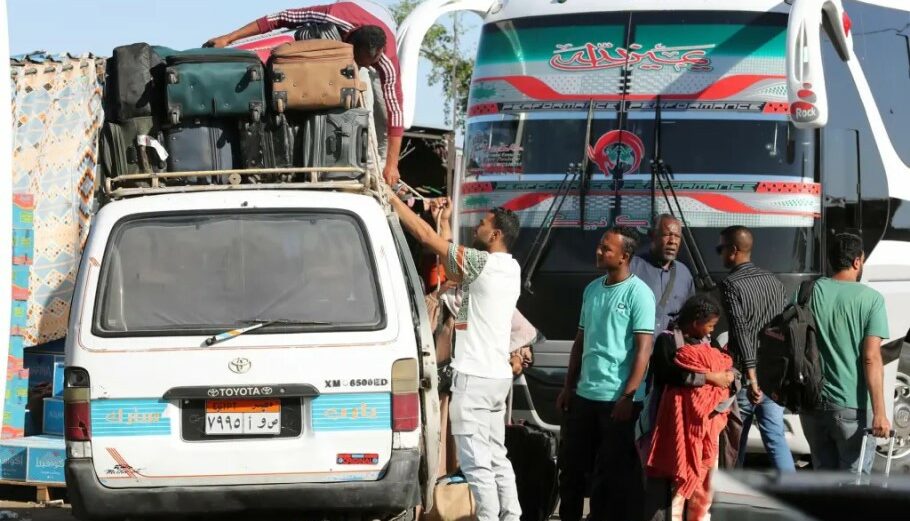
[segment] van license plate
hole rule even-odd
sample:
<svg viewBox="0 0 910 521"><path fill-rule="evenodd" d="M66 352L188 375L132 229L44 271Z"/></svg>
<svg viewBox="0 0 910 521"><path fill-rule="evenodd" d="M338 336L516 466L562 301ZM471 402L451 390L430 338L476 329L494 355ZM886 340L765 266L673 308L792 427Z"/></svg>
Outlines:
<svg viewBox="0 0 910 521"><path fill-rule="evenodd" d="M281 411L280 400L206 400L205 429L206 435L279 435L281 431Z"/></svg>

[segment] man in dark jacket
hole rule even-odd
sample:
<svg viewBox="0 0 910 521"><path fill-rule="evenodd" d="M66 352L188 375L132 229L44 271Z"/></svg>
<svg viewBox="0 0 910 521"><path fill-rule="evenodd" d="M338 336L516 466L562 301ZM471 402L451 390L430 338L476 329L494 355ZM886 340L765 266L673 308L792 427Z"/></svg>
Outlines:
<svg viewBox="0 0 910 521"><path fill-rule="evenodd" d="M666 213L658 216L650 233L651 245L650 250L643 255L633 257L631 264L632 273L645 282L654 294L656 303L656 322L655 333L659 334L666 330L673 316L677 314L687 300L695 294L694 280L688 267L677 259L682 242L682 224L677 218Z"/></svg>

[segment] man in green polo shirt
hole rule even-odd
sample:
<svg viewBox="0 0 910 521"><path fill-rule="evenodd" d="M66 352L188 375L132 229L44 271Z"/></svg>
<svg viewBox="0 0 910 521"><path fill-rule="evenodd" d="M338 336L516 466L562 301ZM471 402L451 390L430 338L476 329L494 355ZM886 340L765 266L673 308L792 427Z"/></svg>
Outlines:
<svg viewBox="0 0 910 521"><path fill-rule="evenodd" d="M578 333L572 349L565 385L558 399L558 407L567 412L565 430L561 438L566 447L560 467L560 517L562 521L581 521L587 472L593 470L589 521L608 519L640 519L644 500L641 467L634 445L634 422L640 412L644 391L642 384L650 357L655 324L656 306L652 290L629 270L638 242L634 229L619 227L611 229L604 234L596 250L596 265L608 274L595 280L585 289Z"/></svg>
<svg viewBox="0 0 910 521"><path fill-rule="evenodd" d="M824 382L821 407L799 415L810 446L814 469L822 470L849 470L854 474L861 464L864 473L870 473L874 452L874 441L869 438L864 462L859 461L864 431L869 426L868 411L871 404L873 434L878 437L887 437L891 428L886 413L881 341L889 336L884 297L874 289L859 283L865 259L861 237L844 233L836 235L829 245L828 260L835 273L832 277L816 281L810 304L816 324L819 352L822 359Z"/></svg>

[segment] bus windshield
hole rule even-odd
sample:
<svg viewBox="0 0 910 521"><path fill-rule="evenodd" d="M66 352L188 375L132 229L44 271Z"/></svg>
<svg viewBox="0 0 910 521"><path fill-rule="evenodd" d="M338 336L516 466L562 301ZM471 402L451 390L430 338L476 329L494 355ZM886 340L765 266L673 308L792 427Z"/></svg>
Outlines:
<svg viewBox="0 0 910 521"><path fill-rule="evenodd" d="M726 271L713 252L721 229L735 224L751 227L756 239L754 262L781 275L820 273L821 188L816 164L817 148L815 131L796 129L789 119L785 67L787 16L782 13L685 11L670 13L637 11L592 13L522 18L486 24L481 35L469 104L463 177L457 202L461 240L470 240L472 229L489 209L501 205L518 213L522 227L514 252L521 263L533 255L531 246L550 209L559 206L543 256L531 282L535 293L524 296L521 307L535 317L548 337L572 338L577 312L570 303L561 315L536 316L533 309L566 294L580 294L586 284L598 275L593 266L594 248L601 233L610 226L627 225L647 231L654 215L670 212L671 206L654 185L651 176L658 102L660 107L660 158L673 169L671 180L684 216L709 272L718 280ZM574 183L563 197L558 189L571 164L586 160L589 164L584 183Z"/></svg>

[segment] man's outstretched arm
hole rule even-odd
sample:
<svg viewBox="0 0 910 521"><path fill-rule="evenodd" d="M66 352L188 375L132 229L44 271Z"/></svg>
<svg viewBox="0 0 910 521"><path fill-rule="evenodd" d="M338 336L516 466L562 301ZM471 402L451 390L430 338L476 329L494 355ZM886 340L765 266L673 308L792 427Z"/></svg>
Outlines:
<svg viewBox="0 0 910 521"><path fill-rule="evenodd" d="M233 42L240 39L261 34L258 19L236 30L221 36L213 38L207 41L203 46L208 47L222 48L226 47Z"/></svg>
<svg viewBox="0 0 910 521"><path fill-rule="evenodd" d="M213 38L205 43L206 47L225 47L237 40L265 33L278 28L291 28L307 23L321 23L330 22L334 23L344 30L353 29L352 25L342 20L329 20L328 11L331 6L315 6L302 8L287 9L278 13L260 18L236 30L219 37Z"/></svg>
<svg viewBox="0 0 910 521"><path fill-rule="evenodd" d="M389 190L389 197L392 207L398 216L405 230L419 241L423 245L433 253L443 258L448 258L449 248L451 243L442 237L425 221L395 195Z"/></svg>

